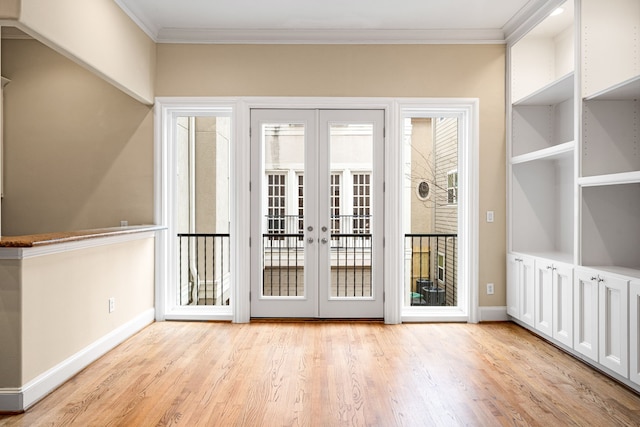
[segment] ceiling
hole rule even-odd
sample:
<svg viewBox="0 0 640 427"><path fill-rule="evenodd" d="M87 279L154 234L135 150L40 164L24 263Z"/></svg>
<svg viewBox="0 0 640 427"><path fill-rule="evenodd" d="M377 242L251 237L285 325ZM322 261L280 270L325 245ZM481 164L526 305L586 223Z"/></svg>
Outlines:
<svg viewBox="0 0 640 427"><path fill-rule="evenodd" d="M530 17L553 10L560 0L268 0L113 0L152 38L159 43L464 43L502 43Z"/></svg>

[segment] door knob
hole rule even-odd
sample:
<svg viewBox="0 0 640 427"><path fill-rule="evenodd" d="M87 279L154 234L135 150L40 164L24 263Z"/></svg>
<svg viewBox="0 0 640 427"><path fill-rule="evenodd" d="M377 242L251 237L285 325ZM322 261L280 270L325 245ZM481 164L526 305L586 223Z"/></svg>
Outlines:
<svg viewBox="0 0 640 427"><path fill-rule="evenodd" d="M325 232L329 229L325 226L323 226L322 229L323 232Z"/></svg>
<svg viewBox="0 0 640 427"><path fill-rule="evenodd" d="M322 238L321 241L324 245L325 244L328 242L328 239L326 238Z"/></svg>
<svg viewBox="0 0 640 427"><path fill-rule="evenodd" d="M314 239L310 237L307 241L309 242L307 243L311 243L310 244L314 242Z"/></svg>

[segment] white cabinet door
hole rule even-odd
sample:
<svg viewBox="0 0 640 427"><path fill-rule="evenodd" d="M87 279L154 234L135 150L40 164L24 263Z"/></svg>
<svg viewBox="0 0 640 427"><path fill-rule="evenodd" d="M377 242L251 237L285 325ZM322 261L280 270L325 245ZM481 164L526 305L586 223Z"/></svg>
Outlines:
<svg viewBox="0 0 640 427"><path fill-rule="evenodd" d="M598 283L597 272L587 269L577 268L575 276L574 301L574 350L575 350L597 362L598 358Z"/></svg>
<svg viewBox="0 0 640 427"><path fill-rule="evenodd" d="M573 266L565 264L554 264L553 277L554 275L553 288L553 338L569 347L573 346L573 306L574 302L573 297Z"/></svg>
<svg viewBox="0 0 640 427"><path fill-rule="evenodd" d="M628 376L628 285L629 281L621 278L604 275L599 275L597 280L599 284L599 363L624 377Z"/></svg>
<svg viewBox="0 0 640 427"><path fill-rule="evenodd" d="M534 259L530 257L517 254L509 254L507 258L507 313L513 317L524 322L533 327L535 326L535 314L534 309L535 305L534 278Z"/></svg>
<svg viewBox="0 0 640 427"><path fill-rule="evenodd" d="M532 258L522 256L520 264L520 316L520 320L529 325L535 328L535 300L534 277L534 261Z"/></svg>
<svg viewBox="0 0 640 427"><path fill-rule="evenodd" d="M534 287L535 295L534 299L535 315L535 328L540 332L550 337L553 337L553 312L554 298L553 289L554 273L555 269L554 264L550 261L545 259L537 258L534 262L535 269L534 272Z"/></svg>
<svg viewBox="0 0 640 427"><path fill-rule="evenodd" d="M508 254L507 259L507 314L517 319L520 319L519 301L520 281L519 277L520 275L520 262L521 258L515 254Z"/></svg>
<svg viewBox="0 0 640 427"><path fill-rule="evenodd" d="M629 376L630 380L640 385L640 280L630 282L629 291L629 331L630 341L629 349L630 369Z"/></svg>

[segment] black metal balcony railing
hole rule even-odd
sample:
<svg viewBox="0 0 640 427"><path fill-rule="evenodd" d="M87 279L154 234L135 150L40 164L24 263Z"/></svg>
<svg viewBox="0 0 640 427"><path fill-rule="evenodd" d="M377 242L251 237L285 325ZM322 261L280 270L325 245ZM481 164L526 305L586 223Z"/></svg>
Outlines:
<svg viewBox="0 0 640 427"><path fill-rule="evenodd" d="M406 305L419 306L457 306L457 234L405 234L405 275Z"/></svg>
<svg viewBox="0 0 640 427"><path fill-rule="evenodd" d="M371 234L330 234L330 240L325 244L330 244L330 293L332 297L368 297L372 295L371 280ZM304 296L305 243L302 234L263 233L263 296Z"/></svg>
<svg viewBox="0 0 640 427"><path fill-rule="evenodd" d="M405 239L405 304L415 306L442 305L457 306L457 234L406 234ZM231 286L230 267L230 234L182 233L178 235L179 269L178 301L179 305L228 305ZM372 235L367 233L331 233L330 238L330 293L332 297L367 297L372 295L371 258ZM263 296L304 296L305 244L301 233L269 233L263 235Z"/></svg>
<svg viewBox="0 0 640 427"><path fill-rule="evenodd" d="M178 238L179 266L179 284L178 301L179 305L229 305L230 285L230 234L179 233Z"/></svg>

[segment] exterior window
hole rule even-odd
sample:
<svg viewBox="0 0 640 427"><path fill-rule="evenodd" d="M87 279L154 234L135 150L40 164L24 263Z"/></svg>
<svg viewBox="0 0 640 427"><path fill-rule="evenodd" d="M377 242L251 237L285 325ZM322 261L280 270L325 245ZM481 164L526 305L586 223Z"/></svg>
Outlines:
<svg viewBox="0 0 640 427"><path fill-rule="evenodd" d="M366 234L370 232L371 195L371 182L371 173L359 173L353 175L353 234Z"/></svg>
<svg viewBox="0 0 640 427"><path fill-rule="evenodd" d="M330 193L331 235L338 234L341 232L340 224L341 222L341 207L340 203L341 191L341 175L337 173L332 173L330 179Z"/></svg>
<svg viewBox="0 0 640 427"><path fill-rule="evenodd" d="M301 235L304 233L304 175L300 173L297 176L297 188L298 192L297 197L297 211L298 209L297 216L298 214L297 221L297 233ZM299 238L302 239L302 237Z"/></svg>
<svg viewBox="0 0 640 427"><path fill-rule="evenodd" d="M445 257L444 253L438 253L438 278L439 282L443 283L445 280Z"/></svg>
<svg viewBox="0 0 640 427"><path fill-rule="evenodd" d="M272 234L281 234L285 233L286 194L286 174L276 173L267 173L267 233Z"/></svg>
<svg viewBox="0 0 640 427"><path fill-rule="evenodd" d="M447 196L448 204L457 204L458 192L458 174L457 170L448 172L447 177Z"/></svg>

